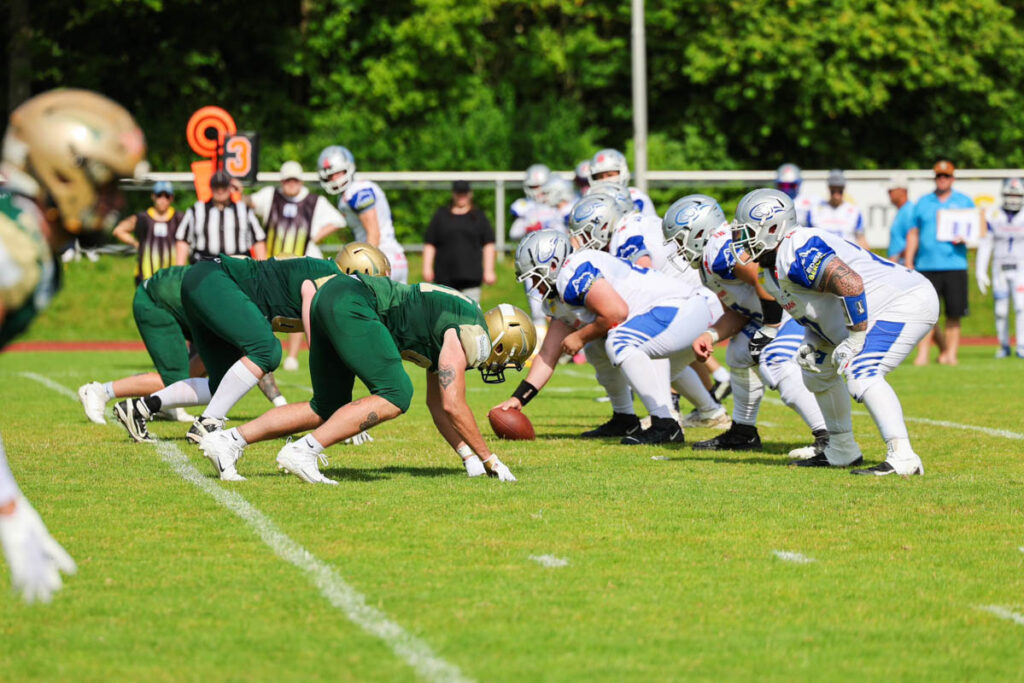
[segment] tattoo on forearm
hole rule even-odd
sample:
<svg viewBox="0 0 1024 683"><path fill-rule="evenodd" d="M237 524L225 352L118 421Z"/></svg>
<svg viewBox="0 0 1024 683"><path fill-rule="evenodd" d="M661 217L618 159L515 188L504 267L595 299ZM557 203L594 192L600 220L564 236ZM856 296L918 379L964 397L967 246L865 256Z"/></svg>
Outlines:
<svg viewBox="0 0 1024 683"><path fill-rule="evenodd" d="M827 264L819 285L819 291L831 293L840 296L853 296L863 292L863 282L860 276L836 256Z"/></svg>
<svg viewBox="0 0 1024 683"><path fill-rule="evenodd" d="M380 420L376 412L371 411L363 422L359 426L360 431L364 431L369 429L378 423Z"/></svg>
<svg viewBox="0 0 1024 683"><path fill-rule="evenodd" d="M449 366L441 366L437 372L440 386L442 389L446 389L454 382L456 374L454 369Z"/></svg>

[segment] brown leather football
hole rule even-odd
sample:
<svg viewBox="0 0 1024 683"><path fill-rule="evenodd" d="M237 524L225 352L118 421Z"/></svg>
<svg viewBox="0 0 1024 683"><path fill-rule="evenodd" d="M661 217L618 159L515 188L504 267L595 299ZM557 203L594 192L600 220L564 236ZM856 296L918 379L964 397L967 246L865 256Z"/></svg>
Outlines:
<svg viewBox="0 0 1024 683"><path fill-rule="evenodd" d="M532 440L536 437L531 421L520 411L511 409L506 410L495 408L488 413L489 421L494 432L499 438L510 440Z"/></svg>

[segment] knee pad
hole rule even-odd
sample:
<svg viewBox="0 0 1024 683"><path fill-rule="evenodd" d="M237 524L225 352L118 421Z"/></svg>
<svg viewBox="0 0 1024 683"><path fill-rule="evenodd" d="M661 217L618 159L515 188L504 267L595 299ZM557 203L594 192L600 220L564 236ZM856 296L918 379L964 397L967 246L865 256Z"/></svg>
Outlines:
<svg viewBox="0 0 1024 683"><path fill-rule="evenodd" d="M827 391L841 381L833 369L827 368L818 373L812 373L802 369L801 370L803 382L807 389L813 393L818 393Z"/></svg>
<svg viewBox="0 0 1024 683"><path fill-rule="evenodd" d="M244 349L245 355L265 373L274 371L280 365L283 354L282 346L279 340L271 333L268 338L260 341L260 343L249 348Z"/></svg>
<svg viewBox="0 0 1024 683"><path fill-rule="evenodd" d="M863 396L868 389L879 382L884 381L884 377L881 373L873 374L856 378L847 375L847 388L851 396L859 403L863 403Z"/></svg>

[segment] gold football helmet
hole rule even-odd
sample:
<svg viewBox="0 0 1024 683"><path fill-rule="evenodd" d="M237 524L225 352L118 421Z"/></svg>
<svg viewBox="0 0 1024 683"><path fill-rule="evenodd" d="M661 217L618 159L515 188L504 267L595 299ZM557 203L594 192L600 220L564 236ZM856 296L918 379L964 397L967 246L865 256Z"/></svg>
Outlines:
<svg viewBox="0 0 1024 683"><path fill-rule="evenodd" d="M364 274L389 277L391 273L391 268L389 260L385 254L377 248L367 243L354 242L345 245L335 257L335 261L342 271L347 274L353 274L360 273Z"/></svg>
<svg viewBox="0 0 1024 683"><path fill-rule="evenodd" d="M491 352L480 368L483 380L487 383L499 383L504 381L504 370L508 367L515 367L516 371L521 371L527 359L533 354L537 341L537 333L530 316L519 308L509 304L501 304L485 313L485 317L491 342Z"/></svg>
<svg viewBox="0 0 1024 683"><path fill-rule="evenodd" d="M149 168L145 160L146 145L142 131L127 110L104 96L86 90L60 89L41 94L26 101L12 112L4 139L2 157L4 174L16 185L21 182L28 193L35 194L47 210L48 219L55 222L58 216L67 231L75 234L105 228L116 219L117 179L126 177L140 180Z"/></svg>

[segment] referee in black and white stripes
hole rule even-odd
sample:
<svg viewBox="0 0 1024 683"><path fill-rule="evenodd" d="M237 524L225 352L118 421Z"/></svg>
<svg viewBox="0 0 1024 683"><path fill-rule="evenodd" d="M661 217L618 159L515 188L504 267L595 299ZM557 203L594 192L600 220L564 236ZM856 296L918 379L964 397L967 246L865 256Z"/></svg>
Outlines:
<svg viewBox="0 0 1024 683"><path fill-rule="evenodd" d="M242 201L232 202L230 186L231 179L225 170L218 170L211 179L212 200L205 202L198 202L187 211L176 232L176 264L181 265L216 258L219 254L252 256L260 261L266 258L266 234L252 210Z"/></svg>

